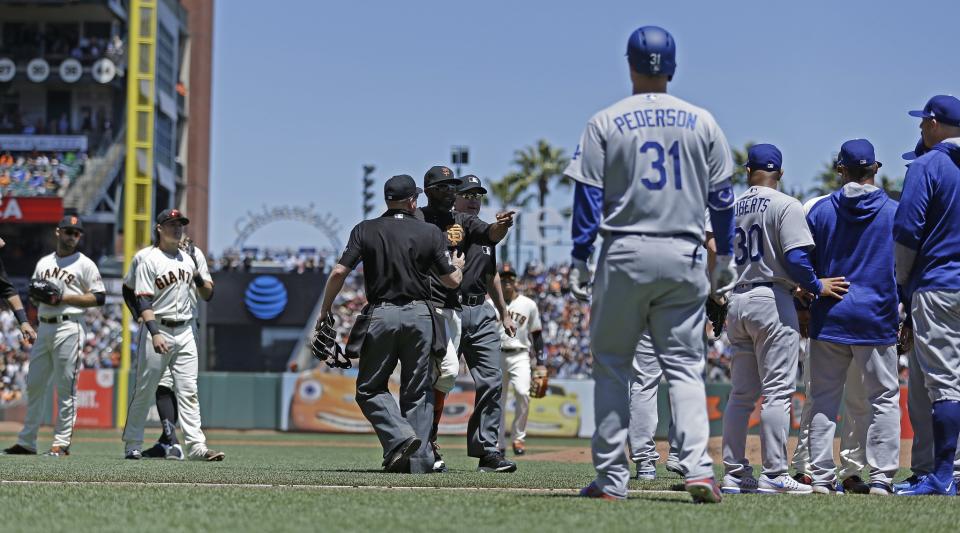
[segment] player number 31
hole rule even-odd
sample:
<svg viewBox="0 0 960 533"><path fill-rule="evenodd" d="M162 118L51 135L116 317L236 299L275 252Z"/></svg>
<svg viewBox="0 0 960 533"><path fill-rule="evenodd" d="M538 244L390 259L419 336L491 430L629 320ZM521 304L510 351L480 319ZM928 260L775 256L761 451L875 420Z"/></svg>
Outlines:
<svg viewBox="0 0 960 533"><path fill-rule="evenodd" d="M666 152L663 147L659 142L653 141L648 141L641 146L640 152L645 154L652 151L654 153L655 159L651 162L651 166L658 174L657 179L642 178L641 181L645 187L651 190L660 190L664 188L668 181L666 165L666 155L671 155L674 179L674 185L677 190L682 190L682 178L681 171L679 142L675 141Z"/></svg>

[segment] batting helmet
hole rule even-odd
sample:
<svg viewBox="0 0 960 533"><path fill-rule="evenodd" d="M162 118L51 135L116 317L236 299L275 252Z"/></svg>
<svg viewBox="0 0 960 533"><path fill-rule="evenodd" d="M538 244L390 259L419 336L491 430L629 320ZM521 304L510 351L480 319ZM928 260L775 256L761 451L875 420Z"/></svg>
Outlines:
<svg viewBox="0 0 960 533"><path fill-rule="evenodd" d="M627 47L627 57L631 68L639 74L656 75L666 75L672 78L676 67L676 47L675 42L671 34L663 28L656 26L645 26L637 29L630 36Z"/></svg>

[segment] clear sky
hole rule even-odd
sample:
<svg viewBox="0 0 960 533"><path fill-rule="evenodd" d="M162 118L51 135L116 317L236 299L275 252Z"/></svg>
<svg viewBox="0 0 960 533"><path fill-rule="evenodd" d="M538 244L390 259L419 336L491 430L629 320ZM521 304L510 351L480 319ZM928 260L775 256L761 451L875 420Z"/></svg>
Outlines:
<svg viewBox="0 0 960 533"><path fill-rule="evenodd" d="M469 145L472 164L464 170L491 181L509 172L513 151L543 138L571 153L589 116L631 92L624 51L628 35L638 26L656 23L670 30L678 44L677 71L669 91L712 112L734 147L750 141L776 143L784 153L785 179L809 188L813 176L847 138L866 137L874 143L885 174L901 178L904 168L899 154L913 148L919 136L918 121L906 115L936 93L960 94L960 62L956 54L960 3L956 0L902 2L866 1L618 1L572 2L555 0L363 2L218 0L215 12L210 248L217 254L234 241L236 219L265 205L313 206L340 219L342 240L360 218L362 164L376 164L376 202L379 210L383 181L393 174L409 173L419 181L432 164L448 164L451 144ZM263 228L247 244L282 246L327 246L327 237L306 225L287 221ZM568 204L573 193L561 189L554 194L555 205Z"/></svg>

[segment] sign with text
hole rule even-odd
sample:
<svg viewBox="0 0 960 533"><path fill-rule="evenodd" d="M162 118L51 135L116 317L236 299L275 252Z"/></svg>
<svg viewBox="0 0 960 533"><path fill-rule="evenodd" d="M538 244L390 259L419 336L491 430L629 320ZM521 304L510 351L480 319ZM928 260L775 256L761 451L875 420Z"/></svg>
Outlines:
<svg viewBox="0 0 960 533"><path fill-rule="evenodd" d="M88 141L86 135L0 135L0 151L21 152L42 151L46 152L67 151L86 151L88 147Z"/></svg>
<svg viewBox="0 0 960 533"><path fill-rule="evenodd" d="M0 201L0 223L58 223L63 217L64 211L62 198L58 197L3 197Z"/></svg>

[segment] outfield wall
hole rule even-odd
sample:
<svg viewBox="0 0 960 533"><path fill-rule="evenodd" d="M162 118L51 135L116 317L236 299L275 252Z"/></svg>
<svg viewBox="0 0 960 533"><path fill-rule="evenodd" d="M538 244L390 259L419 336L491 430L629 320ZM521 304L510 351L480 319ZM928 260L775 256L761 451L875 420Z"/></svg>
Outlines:
<svg viewBox="0 0 960 533"><path fill-rule="evenodd" d="M363 417L354 399L355 370L341 374L317 369L298 373L255 373L203 372L198 376L203 427L234 429L268 429L309 432L371 433L372 429ZM590 437L594 431L592 381L553 379L546 398L532 400L527 432L533 436ZM110 369L86 369L81 371L78 383L78 427L116 427L116 372ZM474 394L472 381L467 377L448 395L440 428L442 434L464 434L473 408ZM713 384L706 387L711 437L722 434L722 416L730 390L730 384ZM669 402L665 385L661 385L658 401L659 422L656 435L666 437L669 417ZM0 406L0 420L22 422L26 409L25 398ZM901 425L902 438L912 438L912 431L906 409L906 387L901 389L902 420ZM805 395L799 390L793 398L792 425L797 430ZM53 417L53 393L46 398L47 424ZM751 432L757 432L759 424L759 406L750 419ZM508 428L513 416L513 402L511 393L507 405ZM156 425L158 420L152 407L148 420ZM399 383L390 382L393 395L398 395ZM129 402L134 389L131 385Z"/></svg>

